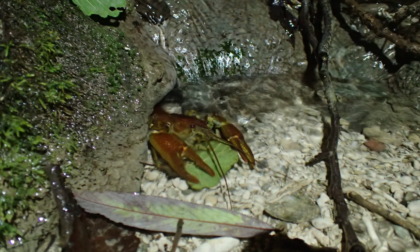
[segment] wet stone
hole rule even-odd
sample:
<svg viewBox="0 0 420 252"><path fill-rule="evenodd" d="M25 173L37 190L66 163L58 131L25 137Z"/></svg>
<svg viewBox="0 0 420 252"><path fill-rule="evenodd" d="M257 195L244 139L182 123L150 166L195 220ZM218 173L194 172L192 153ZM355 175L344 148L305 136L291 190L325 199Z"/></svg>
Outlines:
<svg viewBox="0 0 420 252"><path fill-rule="evenodd" d="M295 223L299 223L306 222L314 218L319 215L319 209L317 205L313 201L306 197L302 195L288 195L279 200L278 202L267 204L266 205L264 210L271 216L287 222Z"/></svg>
<svg viewBox="0 0 420 252"><path fill-rule="evenodd" d="M171 16L171 12L170 9L168 5L165 1L159 0L136 0L136 9L138 13L142 16L142 18L152 24L159 25L161 24Z"/></svg>
<svg viewBox="0 0 420 252"><path fill-rule="evenodd" d="M400 252L407 251L407 249L406 245L403 240L394 238L388 241L389 247L391 251Z"/></svg>
<svg viewBox="0 0 420 252"><path fill-rule="evenodd" d="M406 229L400 226L396 225L394 225L394 229L395 233L398 237L403 239L406 240L410 237L410 232Z"/></svg>
<svg viewBox="0 0 420 252"><path fill-rule="evenodd" d="M414 200L416 201L412 201L408 203L408 209L410 210L409 215L413 217L420 218L420 200Z"/></svg>
<svg viewBox="0 0 420 252"><path fill-rule="evenodd" d="M322 230L330 227L334 225L334 221L331 218L319 217L320 218L316 218L311 221L312 225L316 228L320 230Z"/></svg>

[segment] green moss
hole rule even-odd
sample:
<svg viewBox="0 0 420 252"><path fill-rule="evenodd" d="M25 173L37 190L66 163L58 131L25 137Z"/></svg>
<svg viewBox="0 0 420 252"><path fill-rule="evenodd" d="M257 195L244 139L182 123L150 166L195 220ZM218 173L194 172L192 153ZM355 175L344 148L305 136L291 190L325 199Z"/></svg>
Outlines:
<svg viewBox="0 0 420 252"><path fill-rule="evenodd" d="M114 94L118 92L123 83L122 76L117 72L122 68L121 55L124 51L124 46L118 38L110 37L112 38L108 38L109 46L105 49L105 53L106 57L103 60L108 63L105 66L105 72L108 77L109 86L108 84L110 94ZM122 34L119 35L122 36Z"/></svg>
<svg viewBox="0 0 420 252"><path fill-rule="evenodd" d="M42 166L42 162L45 158L42 152L42 147L47 138L51 138L48 133L48 129L54 125L60 125L59 118L52 116L50 121L44 123L42 128L36 127L44 115L50 114L70 102L77 93L77 87L71 80L62 78L58 74L62 67L56 60L62 53L58 46L59 37L57 32L46 29L38 33L32 44L28 44L10 41L0 44L0 59L3 63L0 69L1 98L0 109L0 182L4 189L0 197L0 238L3 243L8 238L20 235L13 223L17 213L26 211L29 206L28 201L36 199L36 192L41 188L45 188L46 179Z"/></svg>
<svg viewBox="0 0 420 252"><path fill-rule="evenodd" d="M1 221L0 226L1 242L5 243L7 239L14 237L18 235L22 235L15 226L14 221L17 216L17 213L27 210L29 206L28 201L36 199L36 193L40 187L45 187L45 176L41 167L42 155L35 152L20 148L17 146L13 148L9 148L7 152L2 151L0 161L0 179L3 189L0 199L0 217Z"/></svg>
<svg viewBox="0 0 420 252"><path fill-rule="evenodd" d="M127 69L129 64L135 55L132 54L133 50L126 50L124 43L123 44L124 37L123 33L118 31L113 31L109 33L104 33L103 27L98 27L98 29L93 30L91 34L93 41L99 41L102 43L103 49L90 59L92 66L88 68L88 72L85 73L89 79L94 79L101 75L105 75L107 82L107 92L110 94L115 94L119 92L124 85L124 77L121 71L123 69ZM131 60L126 60L128 56ZM123 74L128 74L128 70L127 72Z"/></svg>
<svg viewBox="0 0 420 252"><path fill-rule="evenodd" d="M15 219L25 217L41 192L50 186L42 167L46 164L60 164L64 172L72 174L73 170L80 169L72 164L73 155L79 151L81 146L103 130L102 121L108 121L108 116L113 117L110 111L115 111L116 103L128 97L126 90L133 92L127 85L128 80L141 79L141 71L131 73L130 68L136 56L135 51L125 50L124 35L115 28L103 26L86 17L74 6L67 2L58 2L50 0L29 2L7 0L0 10L1 22L7 22L5 26L11 29L15 35L12 40L0 35L0 182L2 186L0 197L0 247L5 245L5 241L20 235L25 241L24 233L31 232L32 227L16 226Z"/></svg>
<svg viewBox="0 0 420 252"><path fill-rule="evenodd" d="M186 64L183 57L179 56L177 62L177 67L178 77L188 81L194 81L198 79L207 79L212 77L223 76L225 77L230 76L243 74L244 70L243 63L243 49L233 45L232 41L225 41L219 45L219 49L209 49L207 48L199 50L194 61L196 69L195 71L187 70L183 68Z"/></svg>

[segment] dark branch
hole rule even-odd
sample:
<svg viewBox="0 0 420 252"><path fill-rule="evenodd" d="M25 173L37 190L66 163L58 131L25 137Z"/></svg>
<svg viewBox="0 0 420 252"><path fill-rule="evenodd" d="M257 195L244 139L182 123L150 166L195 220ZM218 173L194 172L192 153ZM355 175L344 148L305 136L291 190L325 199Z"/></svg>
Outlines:
<svg viewBox="0 0 420 252"><path fill-rule="evenodd" d="M337 213L335 220L343 231L343 251L365 251L364 247L359 241L348 219L349 211L346 204L341 184L341 176L339 167L339 163L337 155L337 148L340 130L340 118L337 107L337 101L335 93L329 73L328 66L329 56L328 54L332 36L332 12L329 0L320 0L320 8L322 12L322 37L318 46L316 55L318 66L318 71L322 84L324 94L328 104L328 108L331 118L330 122L324 122L324 136L322 150L315 158L308 162L308 165L316 164L317 162L324 161L327 168L327 178L328 184L327 193L334 201Z"/></svg>
<svg viewBox="0 0 420 252"><path fill-rule="evenodd" d="M387 219L392 222L403 227L412 232L417 239L420 239L420 229L414 224L398 215L397 213L393 211L374 204L365 199L360 195L355 192L350 192L346 194L346 197L356 203L372 212L376 213Z"/></svg>
<svg viewBox="0 0 420 252"><path fill-rule="evenodd" d="M175 234L172 247L171 252L175 252L178 245L180 239L182 235L182 228L184 223L183 219L179 219L177 225L176 233Z"/></svg>
<svg viewBox="0 0 420 252"><path fill-rule="evenodd" d="M351 9L353 13L359 17L363 24L367 26L376 36L385 38L387 39L406 52L415 54L416 56L420 56L420 44L409 40L401 35L398 34L392 31L387 27L383 25L384 24L373 15L363 11L359 4L354 0L343 0Z"/></svg>

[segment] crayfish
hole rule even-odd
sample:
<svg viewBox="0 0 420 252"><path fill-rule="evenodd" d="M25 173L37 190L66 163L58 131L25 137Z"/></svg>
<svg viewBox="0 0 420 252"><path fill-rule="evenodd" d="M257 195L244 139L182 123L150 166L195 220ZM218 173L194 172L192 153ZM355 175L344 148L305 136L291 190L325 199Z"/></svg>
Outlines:
<svg viewBox="0 0 420 252"><path fill-rule="evenodd" d="M243 135L237 127L230 123L223 117L216 115L207 116L205 121L197 117L179 114L171 114L162 109L160 106L156 106L150 118L150 122L149 126L151 131L149 140L155 164L159 167L158 159L165 161L176 174L187 181L193 183L199 183L198 178L185 170L186 161L191 161L199 168L211 176L215 176L215 172L209 166L196 152L194 147L197 142L202 143L202 142L217 141L228 145L239 153L243 160L249 164L252 169L255 164L255 159L251 150L245 141Z"/></svg>

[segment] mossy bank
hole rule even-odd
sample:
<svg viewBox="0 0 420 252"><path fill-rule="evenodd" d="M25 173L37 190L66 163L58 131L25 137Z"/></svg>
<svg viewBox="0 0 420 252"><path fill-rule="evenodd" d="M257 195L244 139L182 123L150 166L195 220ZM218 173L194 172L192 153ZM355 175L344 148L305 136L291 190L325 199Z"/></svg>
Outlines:
<svg viewBox="0 0 420 252"><path fill-rule="evenodd" d="M0 199L0 241L3 248L35 249L44 246L41 241L52 230L57 230L57 217L54 200L45 171L48 166L59 165L67 178L68 187L74 190L101 189L128 191L138 190L142 167L139 162L145 152L146 120L152 106L167 89L156 85L152 91L147 86L153 82L153 76L145 76L143 69L148 67L145 56L140 54L117 24L84 16L79 9L68 1L17 1L7 0L0 3L0 93L0 181L2 188ZM116 156L124 156L126 161L122 161ZM156 72L161 73L163 68L157 68ZM118 171L121 165L127 170ZM157 95L147 95L150 91Z"/></svg>

